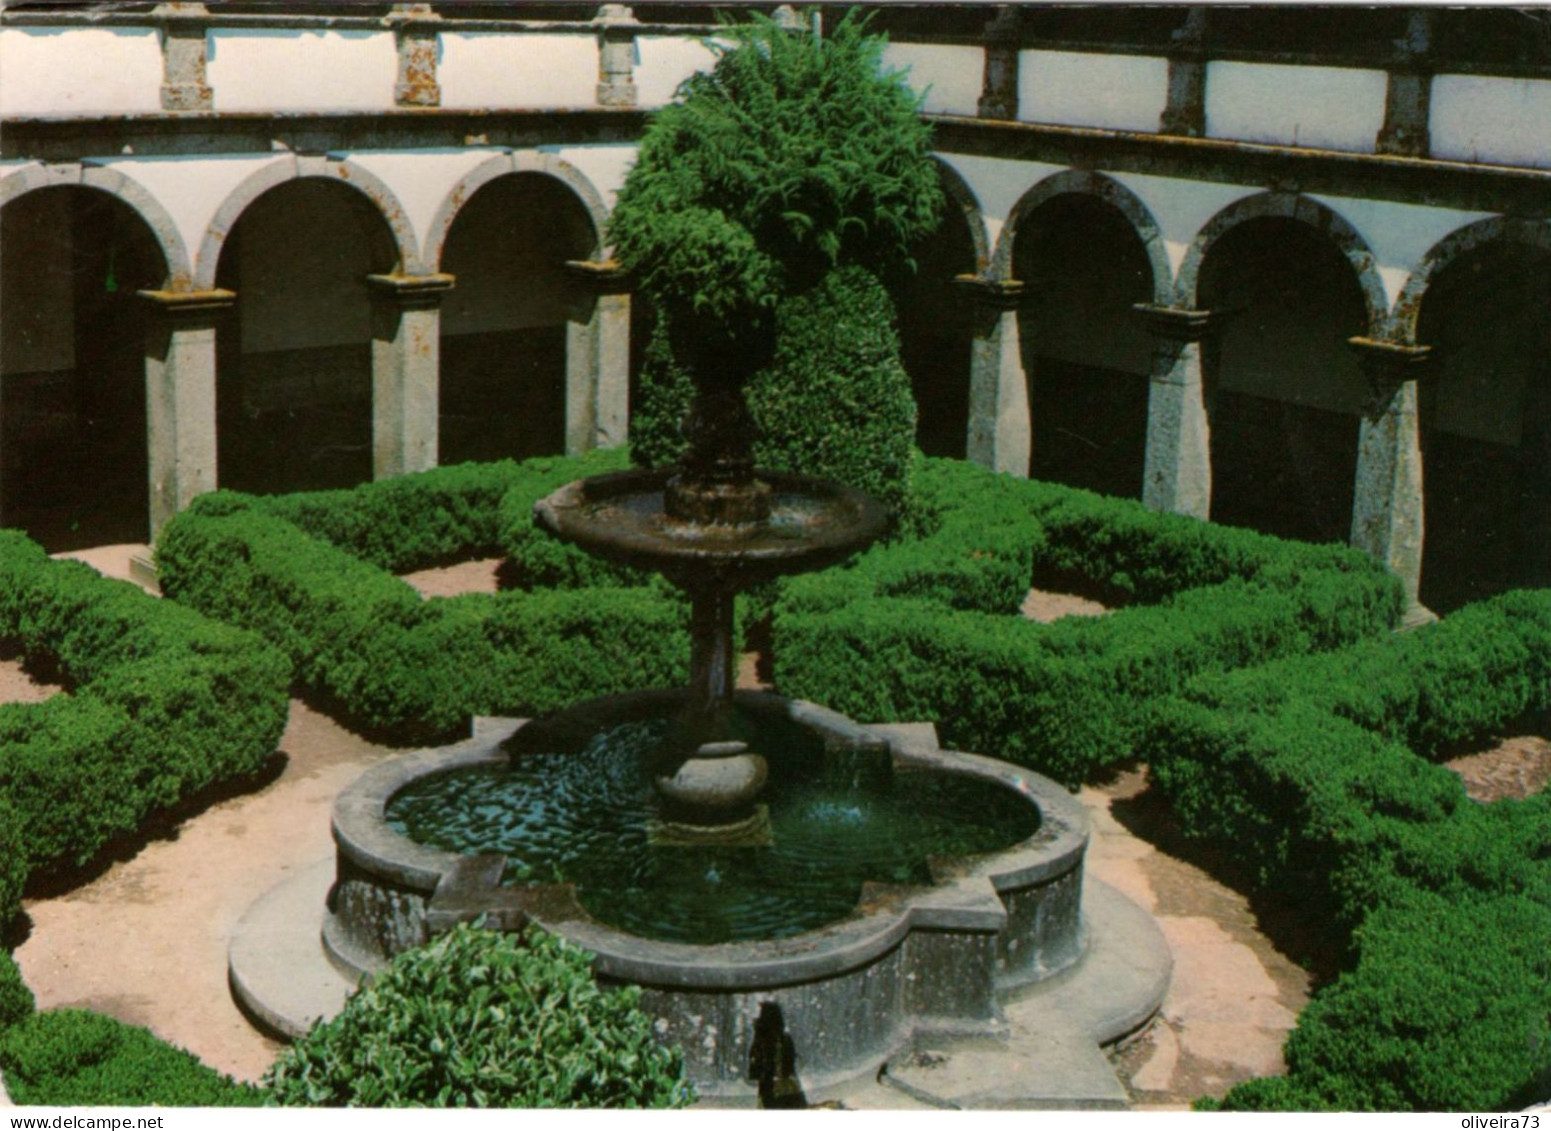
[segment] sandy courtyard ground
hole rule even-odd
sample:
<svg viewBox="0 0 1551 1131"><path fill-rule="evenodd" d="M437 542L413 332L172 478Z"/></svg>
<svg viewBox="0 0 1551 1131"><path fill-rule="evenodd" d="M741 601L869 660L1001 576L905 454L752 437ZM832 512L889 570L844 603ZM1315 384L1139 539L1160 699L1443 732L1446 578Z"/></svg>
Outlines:
<svg viewBox="0 0 1551 1131"><path fill-rule="evenodd" d="M218 802L67 892L26 901L31 931L15 954L42 1007L84 1006L142 1025L239 1078L257 1079L281 1047L255 1031L232 1003L226 981L226 942L235 923L257 897L293 872L331 853L328 816L336 793L393 750L372 744L294 699L273 778L253 792ZM1118 1053L1116 1063L1143 1108L1178 1108L1201 1094L1219 1095L1238 1080L1281 1069L1280 1045L1307 998L1310 977L1266 937L1249 902L1197 865L1163 851L1137 834L1160 819L1142 768L1080 794L1094 821L1087 868L1153 913L1175 950L1175 979L1157 1024ZM476 562L409 576L420 591L437 595L495 588L495 563ZM0 663L0 698L33 701L51 690L34 684L13 660ZM1061 595L1031 594L1029 611L1040 618L1104 611L1097 605Z"/></svg>

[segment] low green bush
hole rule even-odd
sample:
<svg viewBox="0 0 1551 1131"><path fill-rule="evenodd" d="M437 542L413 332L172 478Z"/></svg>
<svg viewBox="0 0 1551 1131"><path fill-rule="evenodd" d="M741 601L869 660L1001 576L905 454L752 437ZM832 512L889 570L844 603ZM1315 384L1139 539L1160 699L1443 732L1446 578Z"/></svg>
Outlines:
<svg viewBox="0 0 1551 1131"><path fill-rule="evenodd" d="M290 522L317 538L342 548L385 571L404 573L472 556L489 556L498 552L502 542L499 509L500 500L522 475L519 465L512 460L443 466L417 474L376 481L348 489L305 492L263 497L260 504L264 512Z"/></svg>
<svg viewBox="0 0 1551 1131"><path fill-rule="evenodd" d="M1551 592L1518 592L1468 607L1439 623L1407 634L1366 641L1330 655L1279 660L1256 669L1201 675L1153 712L1148 740L1153 776L1187 835L1228 843L1265 886L1308 894L1336 928L1351 932L1348 971L1317 993L1287 1045L1288 1078L1241 1084L1220 1105L1231 1110L1502 1110L1524 1105L1551 1089L1551 901L1551 794L1481 805L1468 801L1457 776L1426 761L1545 713L1551 700Z"/></svg>
<svg viewBox="0 0 1551 1131"><path fill-rule="evenodd" d="M813 698L864 722L916 717L935 721L952 744L1008 757L1070 783L1139 754L1151 699L1179 688L1191 675L1344 644L1383 631L1398 617L1402 600L1398 583L1368 558L1345 550L1307 546L1146 511L1141 506L1052 485L1012 479L955 461L925 460L917 477L916 536L899 537L859 558L850 568L786 582L774 608L776 683L787 693ZM1032 581L1044 575L1072 576L1072 570L1093 570L1093 588L1159 602L1041 626L1014 616ZM1165 566L1178 569L1199 588L1167 580Z"/></svg>
<svg viewBox="0 0 1551 1131"><path fill-rule="evenodd" d="M69 691L38 704L0 704L0 841L10 840L15 851L0 853L0 918L13 915L24 872L86 863L115 837L133 832L152 812L175 806L210 786L257 770L275 749L287 715L287 666L283 657L261 639L145 593L129 583L106 579L81 563L53 560L17 531L0 531L0 637L18 644L24 656L47 659L65 681Z"/></svg>
<svg viewBox="0 0 1551 1131"><path fill-rule="evenodd" d="M0 1067L4 1068L6 1089L14 1101L21 1105L218 1107L261 1105L264 1096L258 1089L223 1076L187 1052L163 1042L147 1030L84 1010L65 1009L34 1014L0 1034Z"/></svg>
<svg viewBox="0 0 1551 1131"><path fill-rule="evenodd" d="M581 698L682 682L688 653L684 611L659 587L620 587L573 591L540 589L424 600L411 586L345 548L314 538L272 512L273 503L232 492L216 492L202 497L166 525L158 541L157 558L164 593L209 615L261 632L292 659L296 678L366 728L410 727L442 735L465 725L472 714L528 715L557 708ZM526 476L507 490L542 491L554 478L571 479L577 467L553 461L524 466ZM394 498L408 498L418 477L408 477ZM498 529L497 505L489 502L489 528ZM534 542L533 559L548 560ZM403 503L406 513L428 512Z"/></svg>
<svg viewBox="0 0 1551 1131"><path fill-rule="evenodd" d="M656 1042L651 1019L639 1009L639 987L605 991L595 983L586 952L535 928L523 938L462 925L427 946L403 953L348 999L340 1015L315 1027L281 1055L264 1080L272 1102L283 1105L357 1106L665 1108L686 1106L694 1097L683 1071L682 1053Z"/></svg>
<svg viewBox="0 0 1551 1131"><path fill-rule="evenodd" d="M35 1007L34 996L23 980L19 969L10 953L0 949L0 1032L24 1020L33 1014Z"/></svg>
<svg viewBox="0 0 1551 1131"><path fill-rule="evenodd" d="M557 538L534 525L533 504L573 480L625 470L629 467L629 453L623 449L602 450L577 458L552 457L528 460L521 465L521 472L499 502L498 522L501 532L501 547L506 555L506 573L510 584L522 588L574 588L654 584L652 577L637 570L609 563Z"/></svg>

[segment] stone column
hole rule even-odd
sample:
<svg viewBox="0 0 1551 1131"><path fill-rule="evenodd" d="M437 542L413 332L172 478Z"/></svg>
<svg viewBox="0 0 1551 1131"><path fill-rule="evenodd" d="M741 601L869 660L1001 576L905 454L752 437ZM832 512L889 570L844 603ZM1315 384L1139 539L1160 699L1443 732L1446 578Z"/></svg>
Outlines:
<svg viewBox="0 0 1551 1131"><path fill-rule="evenodd" d="M1027 381L1022 362L1018 309L1023 292L1022 281L962 274L953 281L968 294L975 307L971 365L967 458L991 469L1027 478L1030 467L1032 426Z"/></svg>
<svg viewBox="0 0 1551 1131"><path fill-rule="evenodd" d="M1417 385L1431 347L1357 337L1348 342L1357 353L1369 383L1369 393L1362 412L1350 543L1376 558L1401 579L1407 596L1406 624L1413 625L1436 619L1418 600L1423 541L1424 500Z"/></svg>
<svg viewBox="0 0 1551 1131"><path fill-rule="evenodd" d="M195 496L217 488L216 334L218 321L232 309L237 295L225 289L198 291L143 290L137 293L154 306L146 343L147 439L149 460L150 522L152 540L169 518L188 505Z"/></svg>
<svg viewBox="0 0 1551 1131"><path fill-rule="evenodd" d="M452 275L367 275L373 293L372 390L373 438L373 479L382 479L435 467L438 459L440 302L455 281Z"/></svg>
<svg viewBox="0 0 1551 1131"><path fill-rule="evenodd" d="M397 74L394 93L396 105L402 107L433 107L441 105L437 66L438 33L435 24L438 17L430 3L400 3L393 6L390 18L393 24L398 57Z"/></svg>
<svg viewBox="0 0 1551 1131"><path fill-rule="evenodd" d="M566 452L571 455L623 445L628 439L631 296L631 280L615 261L567 261L568 272L583 281L595 298L589 321L568 323L566 391Z"/></svg>
<svg viewBox="0 0 1551 1131"><path fill-rule="evenodd" d="M1143 504L1156 511L1183 514L1208 519L1211 499L1210 439L1201 360L1202 342L1210 330L1211 316L1206 311L1137 304L1134 308L1142 315L1154 340L1149 396L1143 491Z"/></svg>
<svg viewBox="0 0 1551 1131"><path fill-rule="evenodd" d="M213 92L207 81L207 8L203 2L168 2L157 5L152 14L162 20L161 42L164 74L160 93L161 107L168 111L207 111L213 109Z"/></svg>
<svg viewBox="0 0 1551 1131"><path fill-rule="evenodd" d="M1207 63L1204 45L1208 12L1202 7L1189 8L1185 24L1173 33L1173 40L1168 56L1168 82L1167 103L1160 117L1159 133L1188 137L1205 137L1205 106Z"/></svg>
<svg viewBox="0 0 1551 1131"><path fill-rule="evenodd" d="M633 79L636 21L629 6L622 4L603 4L594 19L599 27L599 79L596 90L597 104L606 107L635 107L638 101L637 88Z"/></svg>
<svg viewBox="0 0 1551 1131"><path fill-rule="evenodd" d="M1396 55L1388 69L1384 122L1376 140L1376 153L1426 157L1430 148L1431 44L1435 12L1419 8L1410 14L1406 36L1396 43Z"/></svg>
<svg viewBox="0 0 1551 1131"><path fill-rule="evenodd" d="M997 16L985 26L983 86L976 113L982 118L1013 120L1017 118L1019 101L1019 42L1020 11L1014 4L1000 7Z"/></svg>

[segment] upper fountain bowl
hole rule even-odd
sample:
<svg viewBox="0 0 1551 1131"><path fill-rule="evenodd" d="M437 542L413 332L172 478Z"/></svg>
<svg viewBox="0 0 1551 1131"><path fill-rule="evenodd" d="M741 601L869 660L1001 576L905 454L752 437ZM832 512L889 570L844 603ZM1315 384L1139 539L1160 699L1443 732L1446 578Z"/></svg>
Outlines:
<svg viewBox="0 0 1551 1131"><path fill-rule="evenodd" d="M855 489L804 475L757 471L757 479L769 487L769 517L754 523L707 523L687 521L668 515L664 497L676 469L622 471L572 482L535 504L535 521L551 533L607 560L676 577L688 566L698 572L735 572L748 583L782 575L811 571L837 563L876 540L887 528L888 514L881 505Z"/></svg>

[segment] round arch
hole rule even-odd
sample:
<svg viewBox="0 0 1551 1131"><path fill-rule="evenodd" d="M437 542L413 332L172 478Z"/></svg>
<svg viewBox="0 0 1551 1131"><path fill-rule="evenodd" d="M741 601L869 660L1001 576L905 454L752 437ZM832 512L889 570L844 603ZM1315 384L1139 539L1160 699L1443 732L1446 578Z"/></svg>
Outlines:
<svg viewBox="0 0 1551 1131"><path fill-rule="evenodd" d="M0 208L31 192L52 187L75 186L105 193L127 206L146 224L160 249L166 268L166 275L162 283L163 289L186 289L189 285L191 273L187 247L169 212L143 185L116 170L98 166L28 164L0 180Z"/></svg>
<svg viewBox="0 0 1551 1131"><path fill-rule="evenodd" d="M991 274L998 278L1010 278L1016 240L1026 218L1042 205L1059 196L1073 194L1095 197L1115 208L1128 222L1143 246L1151 270L1153 299L1161 305L1169 300L1171 275L1167 254L1159 228L1149 209L1130 189L1106 175L1088 170L1068 169L1039 181L1020 197L999 237L991 262Z"/></svg>
<svg viewBox="0 0 1551 1131"><path fill-rule="evenodd" d="M1551 221L1531 221L1511 217L1497 216L1465 225L1446 236L1426 253L1403 287L1390 317L1388 329L1394 340L1414 344L1423 303L1429 287L1439 274L1461 257L1492 244L1515 244L1527 248L1551 251Z"/></svg>
<svg viewBox="0 0 1551 1131"><path fill-rule="evenodd" d="M598 189L576 166L553 154L538 151L522 150L497 155L482 163L460 178L440 204L426 234L423 261L433 270L440 270L448 235L459 213L482 187L504 176L525 173L543 174L556 179L573 192L592 221L596 243L591 254L603 258L606 249L602 245L609 212Z"/></svg>
<svg viewBox="0 0 1551 1131"><path fill-rule="evenodd" d="M1262 193L1235 201L1216 214L1202 227L1185 255L1173 288L1173 305L1188 309L1196 309L1201 267L1212 248L1223 237L1243 223L1258 219L1285 219L1303 224L1334 244L1348 262L1362 295L1366 311L1367 332L1371 335L1379 334L1386 321L1388 305L1373 253L1364 239L1351 224L1329 207L1305 196L1289 193Z"/></svg>
<svg viewBox="0 0 1551 1131"><path fill-rule="evenodd" d="M193 284L196 290L214 287L222 252L228 236L249 206L270 190L291 181L312 178L337 182L362 195L382 218L391 232L397 258L396 271L405 274L427 274L418 250L418 242L408 215L395 194L379 177L349 160L304 157L268 165L249 176L221 203L202 238L194 268Z"/></svg>
<svg viewBox="0 0 1551 1131"><path fill-rule="evenodd" d="M983 210L974 192L959 172L946 162L934 156L933 161L937 166L941 184L950 202L962 215L973 245L976 273L983 273L989 268L991 252Z"/></svg>
<svg viewBox="0 0 1551 1131"><path fill-rule="evenodd" d="M139 293L186 282L168 262L167 230L157 232L146 218L145 193L137 204L118 175L86 178L83 170L54 168L8 179L0 208L0 241L6 252L0 298L5 317L0 352L0 510L6 524L21 527L51 552L104 544L145 541L150 529L147 344L154 313Z"/></svg>

